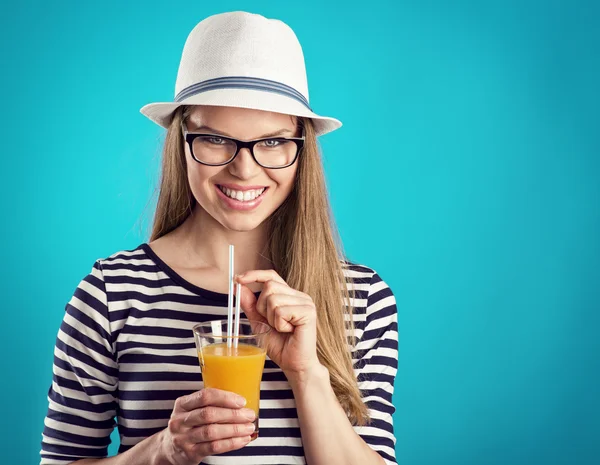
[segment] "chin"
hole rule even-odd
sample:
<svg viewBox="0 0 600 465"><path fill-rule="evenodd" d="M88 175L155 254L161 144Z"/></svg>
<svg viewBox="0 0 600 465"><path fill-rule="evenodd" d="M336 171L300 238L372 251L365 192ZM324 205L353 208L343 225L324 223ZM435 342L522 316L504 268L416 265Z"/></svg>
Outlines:
<svg viewBox="0 0 600 465"><path fill-rule="evenodd" d="M251 231L257 228L264 223L266 219L260 220L249 218L237 218L239 219L222 221L221 224L226 228L233 231L242 232L246 232Z"/></svg>

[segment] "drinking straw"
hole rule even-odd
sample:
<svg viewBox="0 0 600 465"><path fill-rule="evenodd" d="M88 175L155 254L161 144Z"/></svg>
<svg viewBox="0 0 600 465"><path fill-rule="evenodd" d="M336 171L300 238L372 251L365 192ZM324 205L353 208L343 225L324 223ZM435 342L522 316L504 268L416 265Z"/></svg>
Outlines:
<svg viewBox="0 0 600 465"><path fill-rule="evenodd" d="M234 262L234 246L229 244L229 283L228 306L227 335L227 347L231 348L232 329L233 323L232 321L233 317L233 284Z"/></svg>
<svg viewBox="0 0 600 465"><path fill-rule="evenodd" d="M240 314L241 292L241 284L237 282L236 289L236 299L235 318L234 341L234 348L238 349L238 343L240 324Z"/></svg>

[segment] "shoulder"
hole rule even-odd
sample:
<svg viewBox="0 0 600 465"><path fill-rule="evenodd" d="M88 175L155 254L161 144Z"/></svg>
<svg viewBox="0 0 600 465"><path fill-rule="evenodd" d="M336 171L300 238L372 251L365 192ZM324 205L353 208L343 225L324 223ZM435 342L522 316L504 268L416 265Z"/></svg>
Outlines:
<svg viewBox="0 0 600 465"><path fill-rule="evenodd" d="M347 260L341 260L342 269L347 281L359 283L368 283L371 279L376 273L373 269L364 265L359 264L351 262Z"/></svg>
<svg viewBox="0 0 600 465"><path fill-rule="evenodd" d="M127 265L140 265L146 262L150 263L149 257L147 255L146 250L147 244L142 244L133 249L127 249L118 251L104 258L98 258L95 265L103 269L107 268L107 269L123 267L127 267Z"/></svg>
<svg viewBox="0 0 600 465"><path fill-rule="evenodd" d="M359 345L363 348L374 344L389 330L397 331L397 310L395 297L390 287L382 278L377 271L368 266L347 261L342 261L342 266L348 287L352 295L353 316L355 324L355 334L358 340L363 342Z"/></svg>
<svg viewBox="0 0 600 465"><path fill-rule="evenodd" d="M342 268L346 281L350 288L356 291L365 291L368 293L363 297L368 299L370 304L385 297L394 296L388 284L382 278L377 271L365 265L355 263L345 260L341 260Z"/></svg>
<svg viewBox="0 0 600 465"><path fill-rule="evenodd" d="M147 259L142 244L134 249L128 250L121 250L106 257L96 259L92 266L76 287L71 298L67 304L67 313L82 324L95 328L109 339L111 316L111 289L114 289L116 283L133 280L132 276L137 276L131 271L139 260Z"/></svg>
<svg viewBox="0 0 600 465"><path fill-rule="evenodd" d="M82 289L91 293L98 298L98 293L106 293L105 287L106 283L105 274L111 274L111 271L129 267L136 264L139 260L147 258L142 245L134 249L118 251L107 257L96 259L87 275L83 278L78 286L78 290Z"/></svg>
<svg viewBox="0 0 600 465"><path fill-rule="evenodd" d="M98 291L108 294L117 287L120 289L133 283L142 280L154 279L157 274L156 266L146 252L146 245L142 244L135 248L120 250L102 258L96 259L89 274L83 279L82 283L88 281L93 283Z"/></svg>

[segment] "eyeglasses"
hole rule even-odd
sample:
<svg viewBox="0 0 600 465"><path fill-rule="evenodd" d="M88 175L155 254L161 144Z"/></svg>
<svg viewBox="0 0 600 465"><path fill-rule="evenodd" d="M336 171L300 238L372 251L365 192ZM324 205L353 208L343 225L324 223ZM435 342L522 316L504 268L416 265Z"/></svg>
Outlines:
<svg viewBox="0 0 600 465"><path fill-rule="evenodd" d="M290 138L278 137L263 138L250 141L243 141L221 135L189 132L182 122L182 132L194 159L199 163L210 166L222 166L231 163L236 157L242 148L247 148L257 164L264 168L273 169L285 168L293 165L304 146L305 139L304 131L302 137L294 137Z"/></svg>

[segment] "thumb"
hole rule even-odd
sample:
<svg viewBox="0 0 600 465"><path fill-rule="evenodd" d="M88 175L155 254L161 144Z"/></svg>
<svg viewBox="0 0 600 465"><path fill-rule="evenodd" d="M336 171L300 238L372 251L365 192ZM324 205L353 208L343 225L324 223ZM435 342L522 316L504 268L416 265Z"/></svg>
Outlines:
<svg viewBox="0 0 600 465"><path fill-rule="evenodd" d="M240 306L249 320L257 321L262 322L268 322L258 311L256 306L257 304L257 299L253 292L245 285L241 283L240 288L241 293L239 297L240 299ZM234 286L234 291L237 291L237 286L238 285Z"/></svg>

